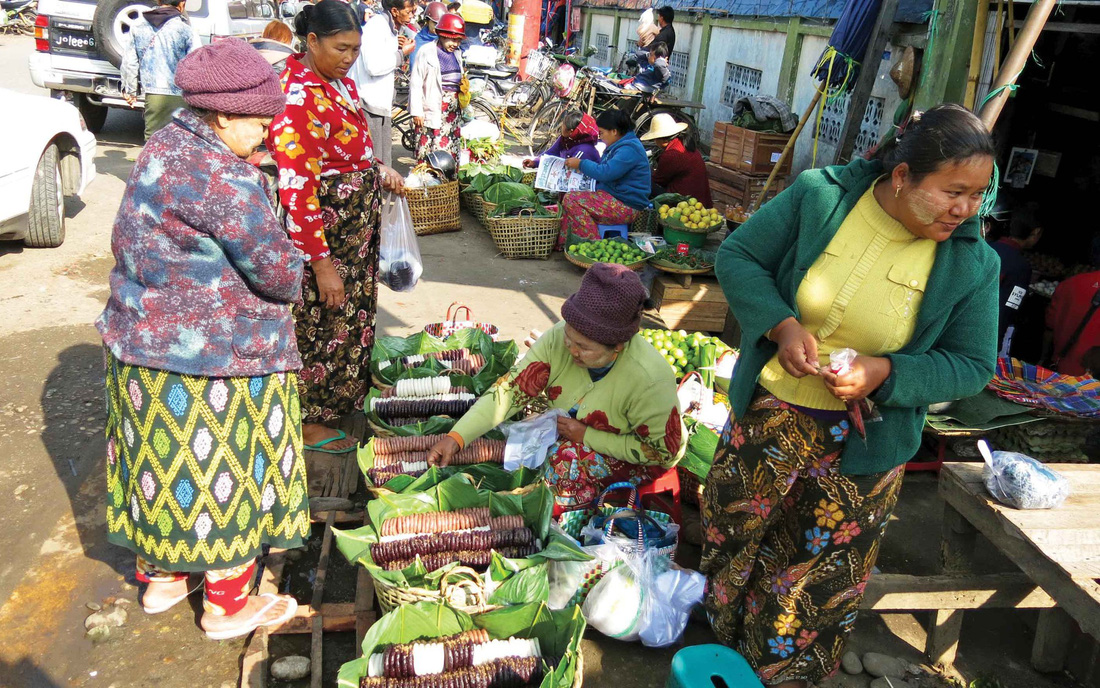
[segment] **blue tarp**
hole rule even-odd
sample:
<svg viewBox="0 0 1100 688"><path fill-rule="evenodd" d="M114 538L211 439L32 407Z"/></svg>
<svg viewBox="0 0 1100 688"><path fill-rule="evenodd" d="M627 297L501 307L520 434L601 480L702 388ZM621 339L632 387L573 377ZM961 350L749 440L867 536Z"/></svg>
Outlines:
<svg viewBox="0 0 1100 688"><path fill-rule="evenodd" d="M584 0L577 5L608 7L618 7L624 9L643 10L653 6L669 5L679 12L703 12L724 16L782 18L799 17L834 20L840 16L846 0L666 0ZM933 6L932 0L900 0L895 17L895 22L925 24L924 16Z"/></svg>

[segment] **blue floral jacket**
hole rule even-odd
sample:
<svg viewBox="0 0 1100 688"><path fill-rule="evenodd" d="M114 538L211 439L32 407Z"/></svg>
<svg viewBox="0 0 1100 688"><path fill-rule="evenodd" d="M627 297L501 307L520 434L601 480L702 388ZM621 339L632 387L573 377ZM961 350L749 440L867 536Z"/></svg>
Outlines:
<svg viewBox="0 0 1100 688"><path fill-rule="evenodd" d="M301 368L290 304L300 300L304 261L275 215L259 169L236 156L205 123L188 110L178 110L173 122L149 138L133 169L113 228L112 249L116 262L110 277L111 296L96 324L108 349L121 361L162 370L209 377L254 376Z"/></svg>

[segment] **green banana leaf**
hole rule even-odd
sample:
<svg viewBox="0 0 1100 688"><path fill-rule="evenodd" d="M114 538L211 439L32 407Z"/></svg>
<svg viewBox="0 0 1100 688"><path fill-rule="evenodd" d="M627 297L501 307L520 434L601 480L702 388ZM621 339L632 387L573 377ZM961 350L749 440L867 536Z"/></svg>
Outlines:
<svg viewBox="0 0 1100 688"><path fill-rule="evenodd" d="M463 473L473 477L478 487L495 492L513 490L530 484L538 478L538 472L524 467L514 472L507 471L498 464L487 463L464 466L432 467L425 473L418 477L406 476L396 476L379 486L375 486L369 477L368 470L374 467L375 458L374 447L375 438L371 437L366 444L359 447L357 455L357 461L368 487L376 487L391 492L399 493L428 490L454 474ZM504 440L503 434L496 430L490 430L485 436L490 439Z"/></svg>
<svg viewBox="0 0 1100 688"><path fill-rule="evenodd" d="M508 607L472 616L439 603L420 602L402 606L385 615L372 625L363 639L363 656L342 666L338 675L338 687L343 688L358 688L360 679L368 674L369 657L388 645L451 635L476 628L485 628L493 639L522 638L537 638L544 656L561 660L555 670L544 677L539 688L571 688L580 653L580 642L587 625L578 606L572 606L563 610L550 610L544 602Z"/></svg>
<svg viewBox="0 0 1100 688"><path fill-rule="evenodd" d="M687 448L683 457L678 465L696 476L702 484L706 478L713 463L715 453L718 447L719 437L717 433L705 425L690 419L686 419L686 424L690 433Z"/></svg>
<svg viewBox="0 0 1100 688"><path fill-rule="evenodd" d="M393 571L385 570L375 564L370 553L370 546L381 540L378 526L389 518L411 514L444 511L488 506L493 516L522 515L525 523L545 545L542 551L520 561L543 562L550 560L564 560L583 561L591 558L572 542L557 532L549 532L554 500L549 489L544 483L512 492L495 492L479 489L472 483L477 478L458 472L423 492L380 494L366 505L371 524L352 530L333 529L337 547L350 562L363 564L375 579L396 586L437 587L439 579L451 566L428 572L419 559L404 569Z"/></svg>
<svg viewBox="0 0 1100 688"><path fill-rule="evenodd" d="M409 369L397 359L405 356L466 348L483 356L487 362L485 366L476 376L450 375L457 386L467 386L476 394L481 394L512 366L518 356L518 345L512 340L493 342L491 337L479 329L469 328L456 332L444 341L422 331L408 337L382 337L377 340L372 351L371 362L371 373L385 384L390 385L406 377L427 377L437 375L447 368L447 363L433 360L427 361L424 365Z"/></svg>

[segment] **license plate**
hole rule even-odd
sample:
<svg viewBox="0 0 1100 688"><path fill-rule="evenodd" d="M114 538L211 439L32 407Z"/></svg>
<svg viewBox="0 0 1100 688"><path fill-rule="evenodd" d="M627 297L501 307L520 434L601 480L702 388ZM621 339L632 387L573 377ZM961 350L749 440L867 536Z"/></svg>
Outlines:
<svg viewBox="0 0 1100 688"><path fill-rule="evenodd" d="M95 39L92 33L60 30L55 28L50 33L51 47L57 51L64 52L95 53L97 50Z"/></svg>

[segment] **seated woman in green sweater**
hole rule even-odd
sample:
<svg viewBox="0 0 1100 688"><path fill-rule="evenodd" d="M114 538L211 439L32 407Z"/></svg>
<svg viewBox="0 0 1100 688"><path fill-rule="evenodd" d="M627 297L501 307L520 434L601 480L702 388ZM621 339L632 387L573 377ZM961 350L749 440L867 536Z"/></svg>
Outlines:
<svg viewBox="0 0 1100 688"><path fill-rule="evenodd" d="M626 481L637 485L652 480L676 463L684 451L685 435L678 408L674 375L664 358L638 334L646 292L637 274L621 265L599 263L587 270L579 290L562 305L563 322L559 322L538 339L523 358L482 397L454 427L451 433L432 448L427 462L445 466L462 447L515 414L535 398L543 398L551 407L569 412L558 421L559 440L548 458L547 477L556 496L556 514L588 504L610 483Z"/></svg>
<svg viewBox="0 0 1100 688"><path fill-rule="evenodd" d="M803 172L792 187L768 203L722 245L717 258L717 276L743 331L741 355L730 389L731 413L706 484L701 507L705 537L701 570L708 575L707 612L719 639L744 654L767 686L807 688L833 672L839 663L899 491L904 464L917 450L927 405L977 394L993 375L997 349L998 259L982 238L976 215L992 173L994 149L988 132L976 116L957 105L940 105L914 120L899 139L881 149L879 159ZM874 418L864 413L865 437L851 433L849 407L868 398L874 405ZM848 372L831 373L829 354L847 347L858 353Z"/></svg>

